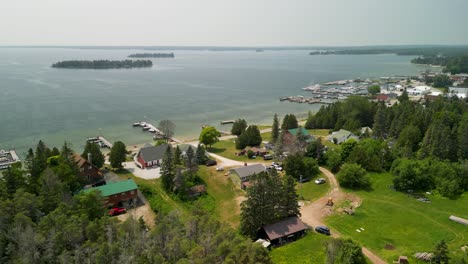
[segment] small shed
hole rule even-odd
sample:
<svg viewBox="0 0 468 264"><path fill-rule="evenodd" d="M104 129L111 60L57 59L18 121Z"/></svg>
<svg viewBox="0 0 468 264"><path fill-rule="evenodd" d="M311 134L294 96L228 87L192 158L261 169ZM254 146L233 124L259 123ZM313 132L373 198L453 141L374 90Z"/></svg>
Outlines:
<svg viewBox="0 0 468 264"><path fill-rule="evenodd" d="M307 229L304 223L296 216L294 216L273 224L267 225L262 227L260 231L260 238L266 239L273 245L282 245L289 242L294 241L304 235Z"/></svg>

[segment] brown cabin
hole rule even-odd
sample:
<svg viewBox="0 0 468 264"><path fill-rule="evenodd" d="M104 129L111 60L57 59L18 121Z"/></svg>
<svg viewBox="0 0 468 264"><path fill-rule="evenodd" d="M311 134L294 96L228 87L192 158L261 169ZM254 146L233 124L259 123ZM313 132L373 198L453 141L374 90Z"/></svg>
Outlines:
<svg viewBox="0 0 468 264"><path fill-rule="evenodd" d="M93 165L87 160L82 157L78 154L74 154L73 159L78 168L79 172L79 175L85 183L86 185L90 185L90 184L95 186L105 184L105 180L103 174L100 170L100 169Z"/></svg>

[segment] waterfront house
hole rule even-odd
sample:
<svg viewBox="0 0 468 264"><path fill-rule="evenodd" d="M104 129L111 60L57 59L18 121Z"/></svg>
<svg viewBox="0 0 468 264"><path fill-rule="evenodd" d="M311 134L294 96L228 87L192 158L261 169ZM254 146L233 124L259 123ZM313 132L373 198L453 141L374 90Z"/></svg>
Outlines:
<svg viewBox="0 0 468 264"><path fill-rule="evenodd" d="M100 186L87 189L83 192L89 192L93 190L97 190L100 191L105 200L106 206L111 207L119 207L133 205L137 203L137 197L138 187L132 179L122 181L109 183L105 185Z"/></svg>
<svg viewBox="0 0 468 264"><path fill-rule="evenodd" d="M286 219L279 222L263 226L259 233L259 237L270 242L273 245L282 245L289 242L294 241L299 238L304 236L307 228L303 222L296 216L290 217Z"/></svg>
<svg viewBox="0 0 468 264"><path fill-rule="evenodd" d="M351 132L343 129L338 130L340 131L331 132L333 133L327 137L327 140L331 142L336 144L340 144L347 141L351 139L358 141L359 139L360 138Z"/></svg>
<svg viewBox="0 0 468 264"><path fill-rule="evenodd" d="M240 182L244 182L248 181L251 175L260 173L266 171L266 169L264 165L262 164L252 164L254 165L250 165L233 169L232 171L231 169L231 173L237 176L242 181Z"/></svg>
<svg viewBox="0 0 468 264"><path fill-rule="evenodd" d="M105 180L102 171L91 163L91 159L92 159L91 153L88 153L88 159L83 158L79 154L75 153L72 157L79 171L79 175L84 182L88 185L91 184L95 186L105 184Z"/></svg>
<svg viewBox="0 0 468 264"><path fill-rule="evenodd" d="M168 146L167 144L163 144L158 146L152 146L149 144L145 144L139 151L135 157L135 163L140 167L144 169L145 168L156 166L160 166L163 158Z"/></svg>

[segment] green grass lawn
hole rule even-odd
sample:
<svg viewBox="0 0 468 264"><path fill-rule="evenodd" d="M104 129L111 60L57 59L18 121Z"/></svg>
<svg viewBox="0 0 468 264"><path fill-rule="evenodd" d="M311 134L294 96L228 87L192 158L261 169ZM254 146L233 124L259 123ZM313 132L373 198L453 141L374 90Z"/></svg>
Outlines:
<svg viewBox="0 0 468 264"><path fill-rule="evenodd" d="M245 162L258 162L263 163L264 161L262 157L258 157L254 159L250 159L245 155L240 156L236 156L235 153L240 151L235 148L235 144L234 139L232 139L228 140L220 141L214 144L211 148L207 149L208 152L212 152L212 153L220 155L226 158L238 161Z"/></svg>
<svg viewBox="0 0 468 264"><path fill-rule="evenodd" d="M307 131L312 135L316 137L325 137L329 135L329 129L308 129Z"/></svg>
<svg viewBox="0 0 468 264"><path fill-rule="evenodd" d="M236 198L241 195L243 195L242 191L236 188L228 176L225 176L226 171L217 172L213 167L199 166L199 176L204 180L207 185L207 193L213 198L214 206L214 212L220 221L229 223L231 226L236 227L239 225L240 217L240 209L239 204Z"/></svg>
<svg viewBox="0 0 468 264"><path fill-rule="evenodd" d="M309 231L306 236L298 240L283 246L277 248L273 248L270 253L271 258L275 264L286 264L293 263L298 264L325 263L326 256L324 243L330 238L311 231Z"/></svg>
<svg viewBox="0 0 468 264"><path fill-rule="evenodd" d="M343 214L335 214L327 219L327 224L341 233L358 241L389 262L397 259L399 255L411 256L416 252L431 252L436 244L444 238L448 243L451 254L462 255L460 248L463 244L467 244L468 230L466 226L449 221L448 216L453 215L468 219L468 193L457 200L451 200L435 195L427 195L432 203L423 203L402 193L390 189L392 177L388 172L382 174L370 174L373 190L369 192L361 191L355 193L363 199L361 207L357 209L354 216L350 216ZM394 250L384 250L386 244L395 246ZM355 230L362 227L366 230L359 233ZM413 258L411 263L418 263Z"/></svg>
<svg viewBox="0 0 468 264"><path fill-rule="evenodd" d="M323 196L330 190L330 186L328 182L328 180L326 183L318 185L313 182L317 178L325 178L324 174L320 174L320 175L308 182L302 184L302 186L299 182L296 187L297 187L297 192L300 197L303 197L304 200L309 201L314 201Z"/></svg>
<svg viewBox="0 0 468 264"><path fill-rule="evenodd" d="M261 134L262 140L263 141L265 141L270 142L271 140L271 132L265 132L267 133L263 133Z"/></svg>

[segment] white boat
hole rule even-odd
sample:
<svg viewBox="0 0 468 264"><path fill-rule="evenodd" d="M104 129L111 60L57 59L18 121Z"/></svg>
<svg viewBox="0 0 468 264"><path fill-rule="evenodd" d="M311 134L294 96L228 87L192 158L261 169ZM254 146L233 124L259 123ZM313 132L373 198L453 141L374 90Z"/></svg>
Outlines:
<svg viewBox="0 0 468 264"><path fill-rule="evenodd" d="M151 129L151 127L147 125L145 125L144 127L143 125L143 130L147 130Z"/></svg>
<svg viewBox="0 0 468 264"><path fill-rule="evenodd" d="M141 125L141 122L136 122L132 124L133 127L137 127Z"/></svg>
<svg viewBox="0 0 468 264"><path fill-rule="evenodd" d="M156 130L152 128L151 127L148 131L152 133L155 133L156 131Z"/></svg>

